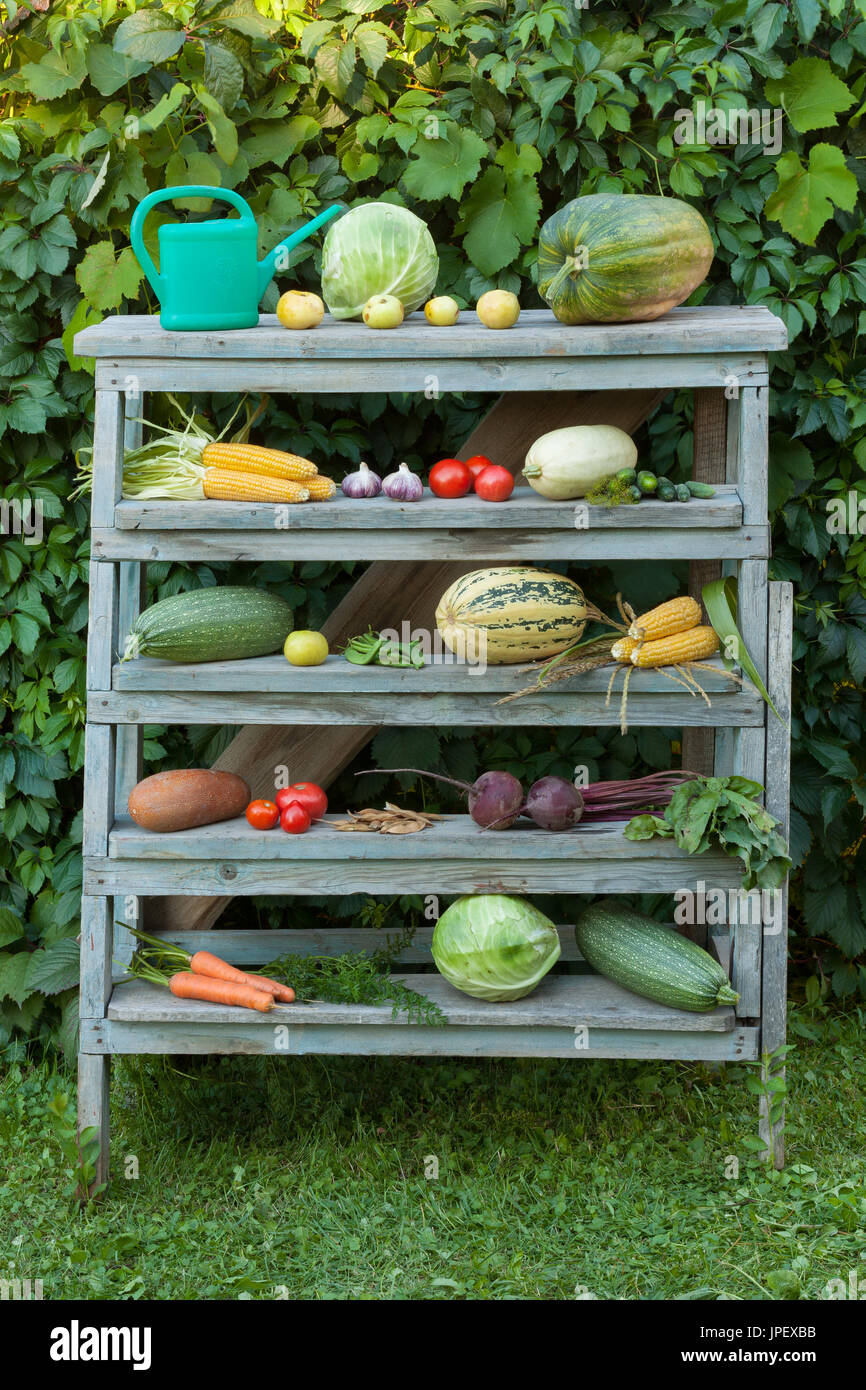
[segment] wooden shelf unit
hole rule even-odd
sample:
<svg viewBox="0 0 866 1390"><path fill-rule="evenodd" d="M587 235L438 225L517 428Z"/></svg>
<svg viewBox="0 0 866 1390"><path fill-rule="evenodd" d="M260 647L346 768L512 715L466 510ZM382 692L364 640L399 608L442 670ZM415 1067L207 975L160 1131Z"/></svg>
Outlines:
<svg viewBox="0 0 866 1390"><path fill-rule="evenodd" d="M790 585L768 584L767 437L768 352L786 346L784 325L764 308L679 308L655 323L564 328L546 311L526 312L509 332L493 333L470 321L439 330L414 313L396 333L372 333L360 324L326 321L315 331L291 334L265 315L257 329L223 333L165 333L155 317L112 318L76 336L75 352L97 360L85 784L79 1125L97 1125L102 1141L101 1172L108 1172L108 1065L112 1054L142 1052L621 1057L753 1061L784 1042L786 935L736 912L709 940L740 993L738 1007L699 1016L650 1004L581 967L570 926L561 929L564 965L525 1000L495 1005L465 998L431 970L428 930L403 953L401 979L441 1006L447 1022L439 1028L392 1018L391 1009L299 1004L278 1018L175 999L164 990L113 976L114 922L141 898L161 894L673 892L685 889L738 889L740 874L723 854L688 857L667 841L628 842L618 824L553 835L526 826L485 834L466 817L452 817L414 837L341 835L323 823L301 837L261 835L242 819L176 835L145 833L127 818L127 794L141 775L142 727L147 723L517 726L617 725L619 697L606 698L609 671L598 671L506 704L496 703L522 682L514 668L477 669L437 656L420 672L351 666L334 656L317 668L292 668L281 656L234 662L179 664L144 659L120 664L117 651L140 610L148 561L360 559L364 560L591 561L718 561L739 580L740 626L783 721L776 720L750 682L735 687L720 671L703 673L711 707L653 671L634 671L629 694L629 725L715 729L715 774L741 773L765 784L767 806L787 830L792 596ZM343 499L295 508L260 504L121 500L122 448L138 439L148 391L424 392L433 381L438 392L695 389L726 399L725 478L713 499L609 509L545 501L523 486L503 505L427 498L413 505ZM207 932L165 937L216 949L239 964L258 964L287 950L314 953L369 949L370 932L337 927L326 931Z"/></svg>

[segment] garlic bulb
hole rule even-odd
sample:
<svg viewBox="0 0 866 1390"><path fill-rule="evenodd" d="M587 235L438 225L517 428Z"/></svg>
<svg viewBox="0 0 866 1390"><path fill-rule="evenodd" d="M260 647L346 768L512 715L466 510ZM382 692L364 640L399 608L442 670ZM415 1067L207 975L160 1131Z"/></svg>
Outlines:
<svg viewBox="0 0 866 1390"><path fill-rule="evenodd" d="M401 462L397 471L387 476L382 485L382 490L390 499L402 502L414 502L421 498L423 491L423 486L420 478L409 470L408 464Z"/></svg>
<svg viewBox="0 0 866 1390"><path fill-rule="evenodd" d="M344 495L350 498L364 498L378 496L382 489L381 479L368 466L365 462L361 462L358 471L348 474L342 481L341 488Z"/></svg>

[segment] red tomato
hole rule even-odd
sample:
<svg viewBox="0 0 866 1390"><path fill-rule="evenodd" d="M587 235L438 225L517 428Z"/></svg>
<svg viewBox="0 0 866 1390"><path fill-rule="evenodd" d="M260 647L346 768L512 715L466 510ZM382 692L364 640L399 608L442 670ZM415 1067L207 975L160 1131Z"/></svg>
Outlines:
<svg viewBox="0 0 866 1390"><path fill-rule="evenodd" d="M313 820L319 819L325 814L328 804L328 798L323 789L316 784L305 782L299 782L279 791L276 795L275 800L281 811L293 801L303 806Z"/></svg>
<svg viewBox="0 0 866 1390"><path fill-rule="evenodd" d="M484 455L475 455L466 461L466 466L472 475L473 487L481 471L492 465L492 461Z"/></svg>
<svg viewBox="0 0 866 1390"><path fill-rule="evenodd" d="M491 465L481 471L475 481L475 490L478 496L487 501L498 502L506 500L514 490L514 478L507 468L496 465Z"/></svg>
<svg viewBox="0 0 866 1390"><path fill-rule="evenodd" d="M269 830L276 826L280 818L280 810L274 802L263 799L252 800L246 809L246 817L250 825L257 830Z"/></svg>
<svg viewBox="0 0 866 1390"><path fill-rule="evenodd" d="M456 459L442 459L432 467L429 477L429 485L435 496L451 499L461 497L468 493L472 485L472 474L466 464Z"/></svg>
<svg viewBox="0 0 866 1390"><path fill-rule="evenodd" d="M280 825L285 832L292 834L298 834L303 833L309 829L311 824L311 818L305 808L296 801L292 801L283 810L280 817Z"/></svg>

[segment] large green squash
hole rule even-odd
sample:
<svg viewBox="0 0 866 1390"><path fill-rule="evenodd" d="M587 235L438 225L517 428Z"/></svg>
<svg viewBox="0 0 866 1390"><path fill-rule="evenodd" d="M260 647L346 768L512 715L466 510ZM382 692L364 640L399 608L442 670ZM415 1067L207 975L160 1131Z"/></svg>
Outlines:
<svg viewBox="0 0 866 1390"><path fill-rule="evenodd" d="M706 277L713 258L713 245L707 224L695 209L681 200L659 196L602 194L575 198L547 220L540 233L538 259L538 288L559 321L571 325L593 322L605 323L654 320L683 302Z"/></svg>

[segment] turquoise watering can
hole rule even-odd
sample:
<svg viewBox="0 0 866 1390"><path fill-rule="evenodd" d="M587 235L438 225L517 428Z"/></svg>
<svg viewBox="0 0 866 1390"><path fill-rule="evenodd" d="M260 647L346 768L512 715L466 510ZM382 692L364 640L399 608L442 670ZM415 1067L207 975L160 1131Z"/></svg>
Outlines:
<svg viewBox="0 0 866 1390"><path fill-rule="evenodd" d="M167 330L223 330L254 327L258 322L258 304L275 271L277 259L346 209L339 203L327 209L277 245L262 261L257 261L257 226L247 201L230 189L186 184L157 191L144 198L133 214L130 232L132 247L161 305L160 323ZM151 209L160 202L189 197L203 197L225 201L240 211L240 218L161 225L158 234L160 270L156 268L145 247L142 234L145 220Z"/></svg>

